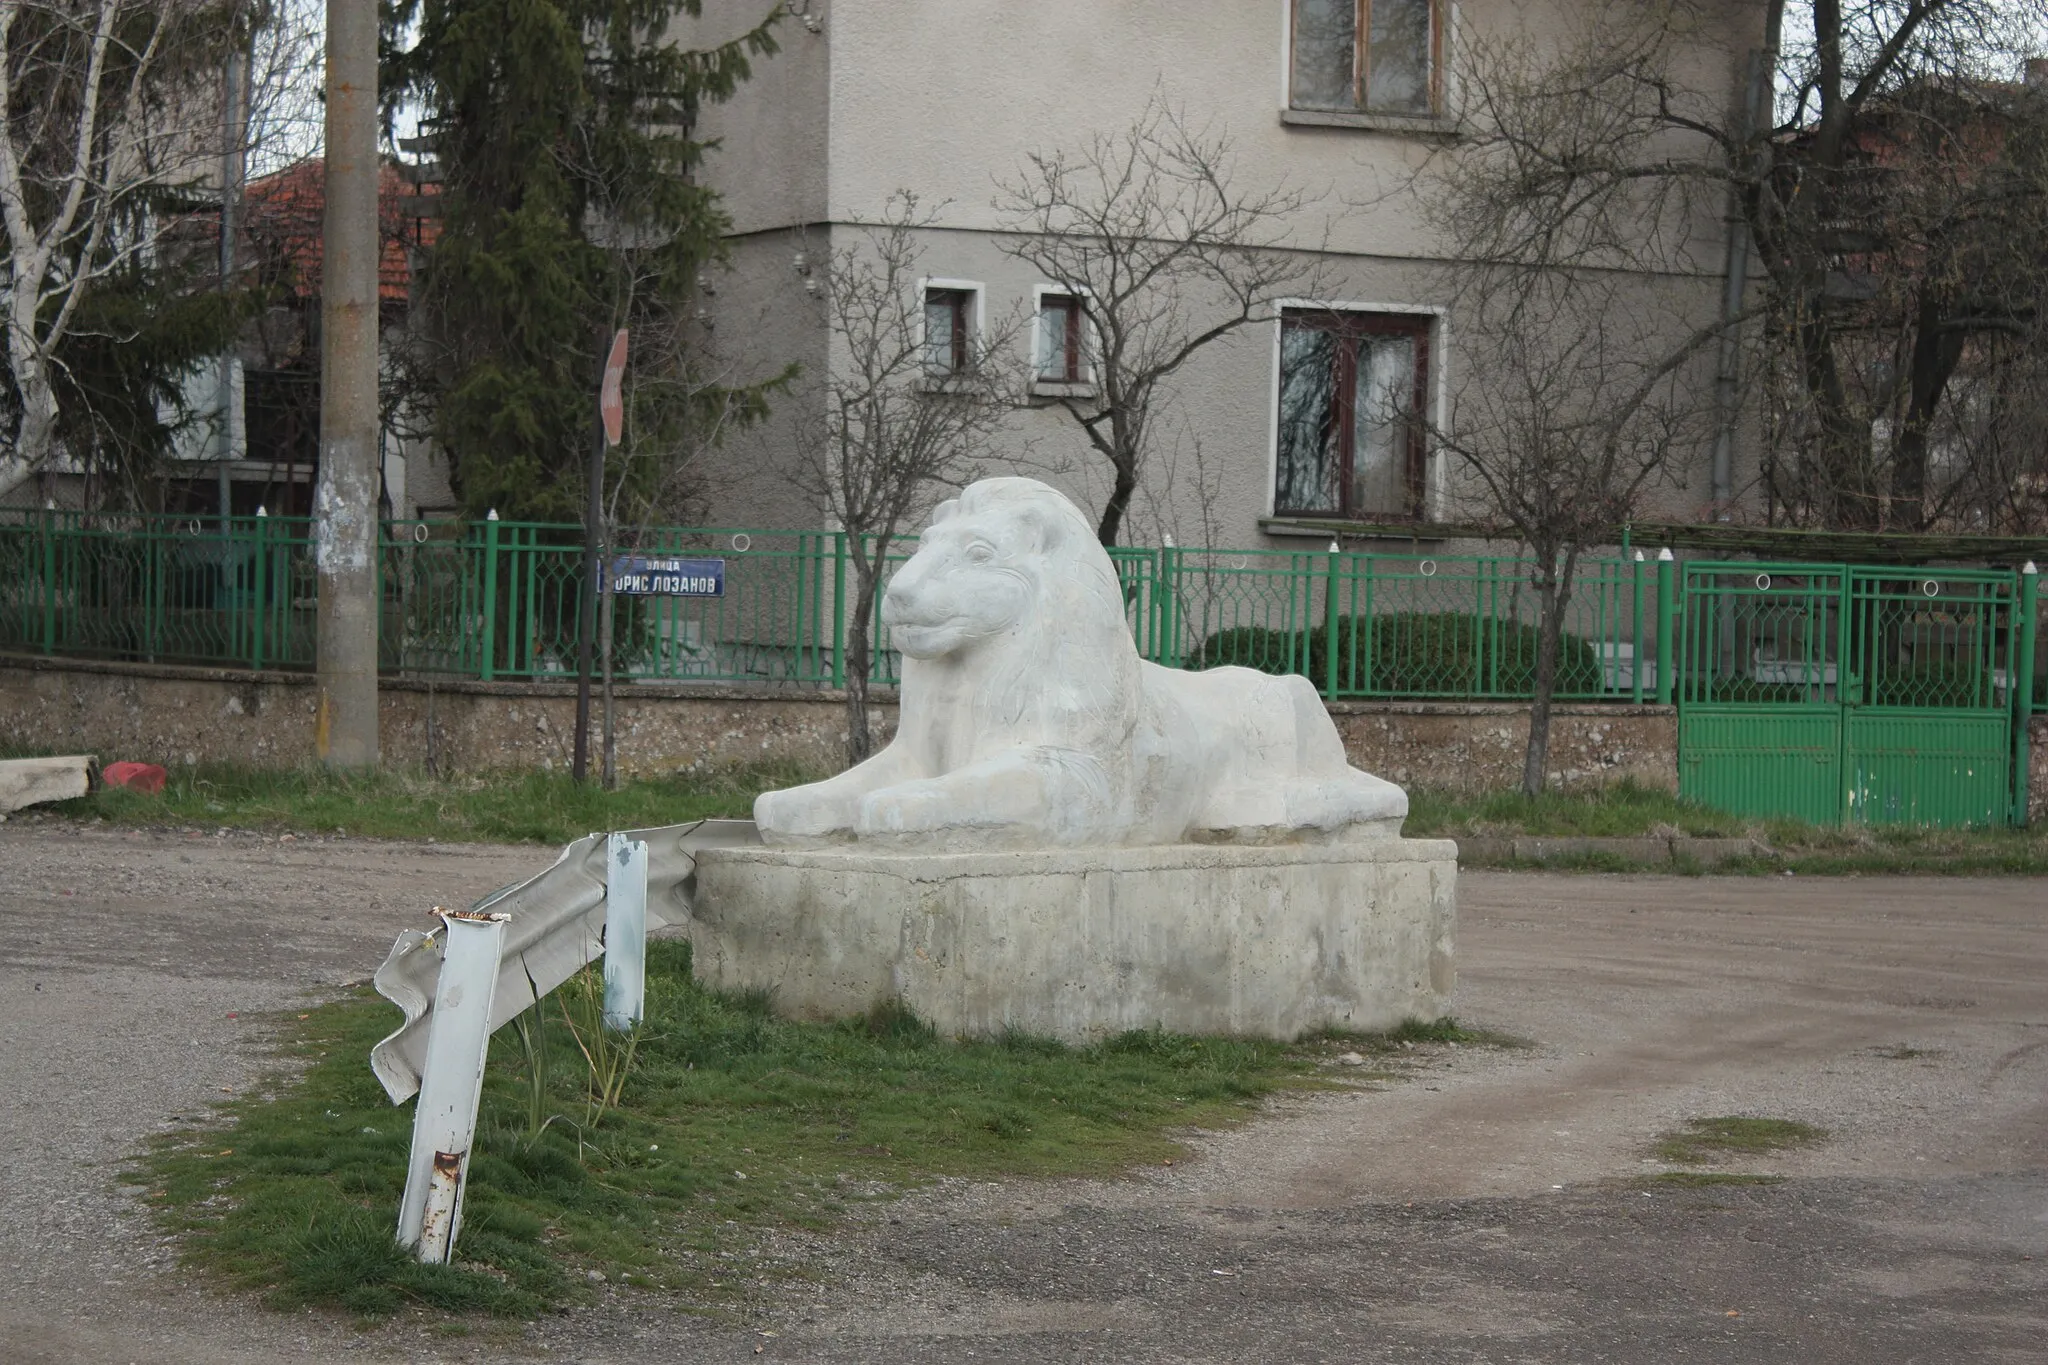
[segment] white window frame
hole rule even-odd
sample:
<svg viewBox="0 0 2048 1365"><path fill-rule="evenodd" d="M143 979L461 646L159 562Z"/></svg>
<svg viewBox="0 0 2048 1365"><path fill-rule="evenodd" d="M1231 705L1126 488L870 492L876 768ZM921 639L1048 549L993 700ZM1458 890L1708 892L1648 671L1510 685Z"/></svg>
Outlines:
<svg viewBox="0 0 2048 1365"><path fill-rule="evenodd" d="M1285 298L1273 302L1268 420L1267 425L1268 443L1263 500L1266 519L1277 519L1277 474L1281 391L1282 337L1285 314L1290 311L1310 311L1429 316L1431 371L1429 398L1432 412L1426 417L1432 427L1447 409L1449 311L1444 305L1362 301ZM1424 496L1420 519L1425 524L1441 519L1447 495L1447 462L1433 438L1425 446Z"/></svg>
<svg viewBox="0 0 2048 1365"><path fill-rule="evenodd" d="M964 292L970 295L967 348L970 356L980 359L984 343L986 287L985 282L945 277L926 277L918 281L916 289L917 353L920 372L927 380L942 382L953 377L951 373L934 374L924 368L924 359L927 353L926 308L929 293L934 290L948 290Z"/></svg>
<svg viewBox="0 0 2048 1365"><path fill-rule="evenodd" d="M1038 358L1042 352L1043 300L1049 295L1086 300L1094 299L1093 291L1085 287L1042 283L1033 284L1027 360L1031 394L1037 397L1093 397L1101 380L1095 358L1099 353L1100 334L1090 310L1083 310L1085 375L1076 382L1046 379L1038 371Z"/></svg>

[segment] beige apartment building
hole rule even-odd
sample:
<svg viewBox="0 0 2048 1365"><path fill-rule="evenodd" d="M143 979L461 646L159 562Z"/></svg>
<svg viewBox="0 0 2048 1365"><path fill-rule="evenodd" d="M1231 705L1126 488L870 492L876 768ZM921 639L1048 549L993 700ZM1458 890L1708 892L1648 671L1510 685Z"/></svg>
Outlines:
<svg viewBox="0 0 2048 1365"><path fill-rule="evenodd" d="M1030 155L1084 147L1092 137L1125 129L1156 100L1230 139L1238 188L1295 187L1313 200L1291 222L1288 248L1320 258L1319 297L1276 300L1270 314L1202 352L1172 381L1153 456L1121 539L1228 547L1298 547L1343 522L1368 546L1377 528L1427 527L1460 519L1459 474L1421 431L1444 420L1455 385L1484 378L1460 373L1459 319L1445 297L1446 253L1402 185L1431 154L1456 146L1468 115L1461 102L1461 62L1483 47L1542 46L1572 26L1577 0L790 0L779 55L764 61L732 102L705 110L701 132L719 142L704 170L733 217L730 266L708 278L711 346L740 372L768 373L794 360L812 378L836 364L816 277L829 253L880 221L893 194L913 192L931 221L919 231L921 299L931 366L943 371L956 341L1002 315L1028 318L1013 340L1034 378L1021 388L990 468L1051 475L1093 514L1104 504L1112 471L1048 395L1089 381L1072 362L1071 300L1008 254L997 189ZM786 463L819 392L801 382L769 425L720 457L709 510L715 525L816 526L824 514L801 495ZM1708 6L1689 78L1731 99L1763 18L1760 4ZM1695 267L1644 284L1713 307L1723 285L1719 213L1693 226ZM1699 469L1677 469L1650 491L1648 512L1668 520L1704 517L1710 497L1704 454ZM712 40L758 16L736 3L683 37ZM1404 403L1423 409L1427 422L1403 421Z"/></svg>

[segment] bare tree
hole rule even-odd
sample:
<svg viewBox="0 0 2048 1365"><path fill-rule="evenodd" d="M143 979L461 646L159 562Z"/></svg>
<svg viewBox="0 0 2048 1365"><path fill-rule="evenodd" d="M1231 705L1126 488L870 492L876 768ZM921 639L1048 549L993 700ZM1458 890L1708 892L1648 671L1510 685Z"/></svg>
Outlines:
<svg viewBox="0 0 2048 1365"><path fill-rule="evenodd" d="M304 35L278 38L310 13L304 5L192 5L179 0L12 0L0 6L0 230L4 230L4 318L12 430L0 460L0 489L45 465L59 444L61 354L90 294L103 283L157 257L185 223L171 201L218 176L225 156L250 151L249 135L283 136L300 131L287 109L304 96ZM223 76L233 66L241 84L224 87Z"/></svg>
<svg viewBox="0 0 2048 1365"><path fill-rule="evenodd" d="M1972 501L2001 479L1969 465L1983 451L2009 462L2018 432L1987 432L1986 420L2030 406L2009 384L2035 369L2048 332L2038 324L2048 289L2048 181L2042 149L2048 125L2048 91L2026 62L2048 19L2043 0L1769 0L1753 13L1745 77L1723 90L1730 65L1710 59L1703 38L1731 22L1731 11L1692 0L1610 0L1587 11L1581 31L1559 45L1479 43L1465 85L1473 155L1511 162L1518 174L1483 196L1494 241L1551 259L1628 268L1646 239L1662 254L1657 268L1724 277L1715 502L1722 516L1736 495L1727 453L1745 413L1733 396L1745 378L1761 384L1761 508L1768 519L1864 531L1972 525L2019 511L2012 500Z"/></svg>
<svg viewBox="0 0 2048 1365"><path fill-rule="evenodd" d="M1241 189L1228 134L1192 125L1185 114L1155 96L1136 121L1123 131L1096 136L1083 148L1030 155L1013 179L999 184L996 207L1013 236L1003 250L1076 299L1086 325L1079 340L1093 388L1055 398L1112 470L1113 483L1097 527L1102 544L1115 545L1152 451L1162 389L1199 351L1270 315L1270 304L1281 293L1314 291L1317 270L1298 233L1300 216L1314 201L1299 188Z"/></svg>
<svg viewBox="0 0 2048 1365"><path fill-rule="evenodd" d="M1788 515L1848 526L1919 531L1941 526L1979 529L2010 520L2011 470L1977 467L1990 454L1976 438L2021 435L1977 422L1986 406L2018 398L2048 354L2048 90L2011 83L1926 79L1897 90L1861 117L1855 154L1833 179L1827 221L1789 193L1775 240L1809 256L1807 277L1776 295L1786 341L1776 369L1801 382L1783 385L1779 411L1783 450L1771 466L1773 499ZM1818 131L1800 137L1792 154L1821 153Z"/></svg>
<svg viewBox="0 0 2048 1365"><path fill-rule="evenodd" d="M940 355L926 333L919 285L919 231L927 222L913 193L898 191L879 224L829 254L821 296L832 359L829 373L816 377L820 410L801 435L798 481L845 533L855 579L845 611L849 763L863 762L875 749L869 714L873 609L892 543L937 491L967 483L1012 408L1021 378L1011 357L1021 321L1014 316L985 321L979 334Z"/></svg>
<svg viewBox="0 0 2048 1365"><path fill-rule="evenodd" d="M1466 285L1459 314L1462 359L1471 367L1434 438L1465 475L1465 498L1492 527L1512 533L1530 552L1529 582L1537 607L1530 724L1521 784L1524 794L1537 795L1546 785L1553 700L1562 679L1564 627L1584 556L1637 515L1644 492L1710 443L1713 426L1709 368L1717 326L1711 323L1676 342L1671 333L1685 321L1649 309L1614 277L1557 271L1500 269Z"/></svg>
<svg viewBox="0 0 2048 1365"><path fill-rule="evenodd" d="M1546 786L1552 702L1560 679L1563 628L1583 556L1631 520L1646 489L1711 442L1716 408L1711 366L1718 340L1742 321L1722 314L1711 277L1701 280L1697 221L1710 183L1672 174L1631 174L1630 168L1712 156L1715 148L1668 126L1675 111L1639 73L1663 56L1661 31L1593 23L1565 59L1585 79L1567 84L1519 47L1479 48L1469 78L1471 136L1460 151L1437 159L1414 185L1428 220L1461 264L1444 271L1440 287L1451 300L1461 378L1432 436L1462 478L1454 494L1484 522L1515 535L1531 552L1530 585L1538 606L1530 727L1521 790L1535 796Z"/></svg>

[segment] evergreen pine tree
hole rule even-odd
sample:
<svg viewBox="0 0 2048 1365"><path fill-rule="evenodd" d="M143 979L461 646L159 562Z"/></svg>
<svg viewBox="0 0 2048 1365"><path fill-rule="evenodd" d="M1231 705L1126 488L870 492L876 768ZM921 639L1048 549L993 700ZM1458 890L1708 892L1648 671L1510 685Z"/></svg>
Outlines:
<svg viewBox="0 0 2048 1365"><path fill-rule="evenodd" d="M387 62L389 98L418 100L442 169L443 217L421 275L416 383L470 514L496 508L508 520L579 521L601 345L616 327L671 337L701 266L719 256L727 221L713 193L690 178L705 147L691 132L700 105L727 98L748 75L750 59L774 53L774 12L738 39L703 51L681 47L666 36L675 19L700 14L703 0L403 0L388 13L394 34L416 26L417 41ZM708 408L759 415L767 386L739 390L687 383L648 384L648 348L636 345L633 426L641 450L687 449L692 422ZM638 459L629 468L643 493L662 462ZM672 348L650 364L684 364Z"/></svg>

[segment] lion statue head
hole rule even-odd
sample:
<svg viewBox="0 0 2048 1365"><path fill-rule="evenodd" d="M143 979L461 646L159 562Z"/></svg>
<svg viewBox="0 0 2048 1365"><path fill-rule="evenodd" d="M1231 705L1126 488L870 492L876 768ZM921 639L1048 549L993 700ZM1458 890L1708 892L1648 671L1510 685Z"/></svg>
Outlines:
<svg viewBox="0 0 2048 1365"><path fill-rule="evenodd" d="M981 480L937 508L912 557L895 575L884 595L881 614L893 646L907 656L904 685L911 688L919 664L960 667L972 658L977 665L977 724L1015 732L1016 741L1063 744L1128 730L1136 699L1138 660L1115 567L1074 503L1048 485L1022 476Z"/></svg>

